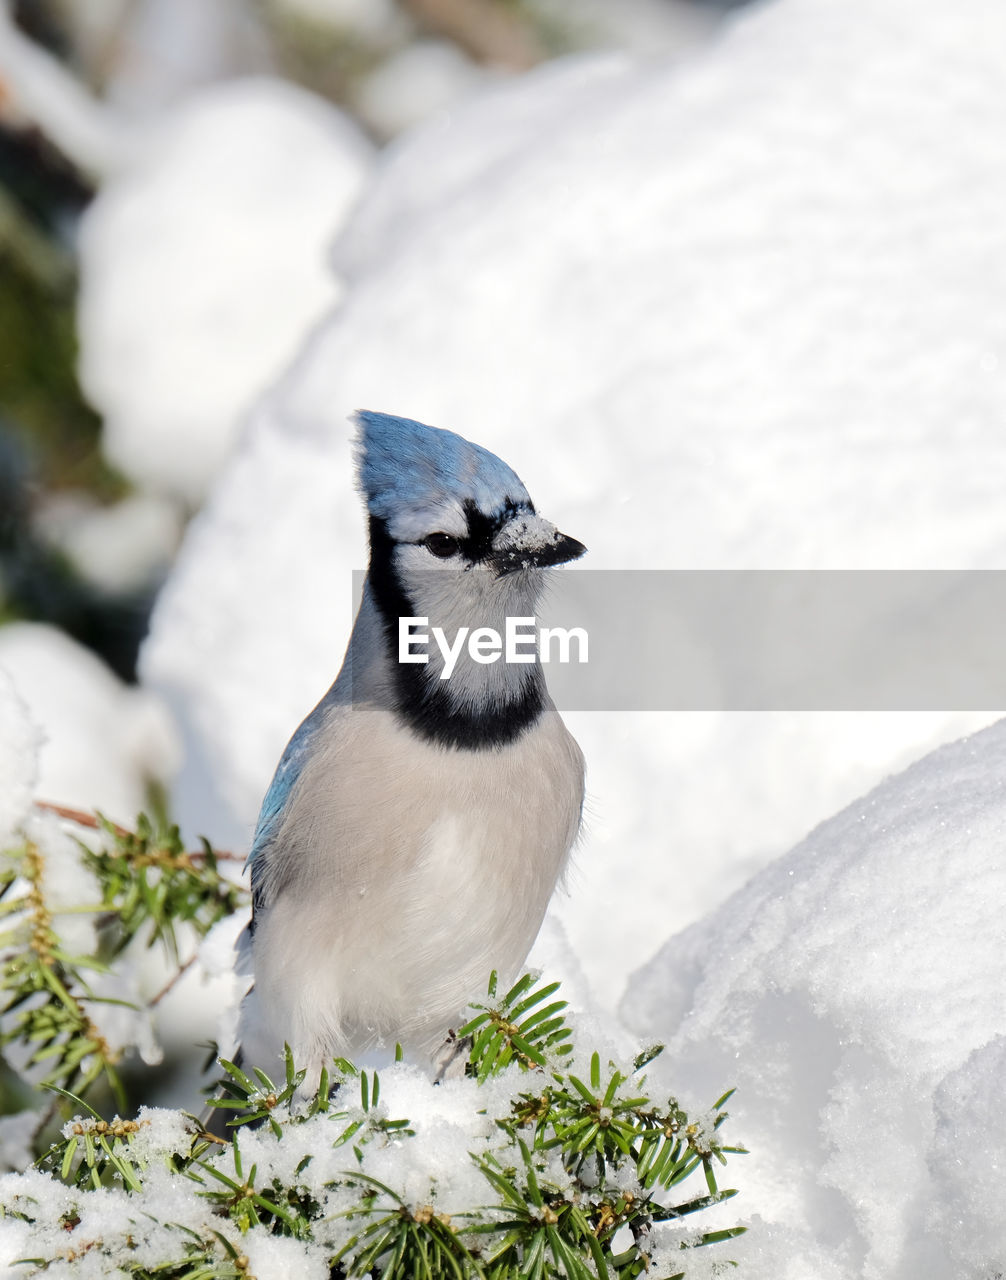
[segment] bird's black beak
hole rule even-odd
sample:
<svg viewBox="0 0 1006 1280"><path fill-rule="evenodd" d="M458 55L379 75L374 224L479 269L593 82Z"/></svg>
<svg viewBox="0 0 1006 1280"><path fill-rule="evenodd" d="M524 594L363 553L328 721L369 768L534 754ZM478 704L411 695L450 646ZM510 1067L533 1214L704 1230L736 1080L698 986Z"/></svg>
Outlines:
<svg viewBox="0 0 1006 1280"><path fill-rule="evenodd" d="M546 540L504 548L494 552L491 561L498 574L503 575L524 569L545 568L569 562L582 556L587 550L585 545L573 538L554 530Z"/></svg>
<svg viewBox="0 0 1006 1280"><path fill-rule="evenodd" d="M535 567L547 567L572 561L582 556L587 550L586 546L577 540L567 535L557 532L555 539L551 544L533 553L532 558Z"/></svg>

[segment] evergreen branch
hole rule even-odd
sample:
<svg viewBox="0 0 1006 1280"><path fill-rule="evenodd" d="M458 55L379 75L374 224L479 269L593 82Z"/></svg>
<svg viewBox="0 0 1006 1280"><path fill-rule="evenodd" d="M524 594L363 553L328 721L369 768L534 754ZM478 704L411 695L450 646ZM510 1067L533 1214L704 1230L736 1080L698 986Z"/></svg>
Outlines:
<svg viewBox="0 0 1006 1280"><path fill-rule="evenodd" d="M136 1280L235 1280L250 1271L243 1241L251 1233L282 1236L322 1251L337 1280L641 1280L654 1266L657 1244L675 1225L693 1222L737 1193L718 1187L718 1169L743 1149L721 1137L730 1093L723 1094L707 1116L693 1121L675 1099L652 1099L641 1072L661 1050L649 1047L624 1066L595 1051L573 1061L573 1031L557 986L525 975L500 997L495 978L457 1035L468 1051L466 1088L479 1093L490 1079L509 1073L517 1088L484 1089L484 1108L474 1102L471 1157L482 1203L439 1204L452 1182L439 1167L425 1174L407 1154L416 1130L409 1119L389 1115L380 1076L345 1059L333 1060L311 1095L288 1047L280 1079L257 1067L221 1060L223 1078L211 1105L228 1113L229 1142L207 1134L192 1116L157 1130L148 1116L106 1119L84 1095L102 1077L116 1088L117 1051L103 1040L88 1011L98 999L95 978L126 964L129 944L160 945L177 966L152 1003L161 1000L193 962L177 963L177 926L184 920L199 934L241 903L243 892L220 875L212 848L192 856L176 832L141 819L133 833L102 825L107 844L79 855L100 886L100 902L87 907L103 926L94 954L76 955L59 934L59 916L46 897L45 854L29 841L0 862L0 918L3 922L2 1035L77 1115L38 1161L39 1173L70 1189L77 1199L39 1234L50 1256L25 1261L37 1271L93 1253ZM19 1193L8 1178L0 1212L45 1226L45 1197ZM730 1226L681 1236L680 1247L721 1247L744 1229ZM166 1248L156 1266L139 1264L140 1222L158 1230ZM134 1205L119 1230L115 1213L87 1214L88 1198L114 1194ZM164 1172L190 1195L184 1223L164 1219L177 1196L163 1197Z"/></svg>
<svg viewBox="0 0 1006 1280"><path fill-rule="evenodd" d="M81 1093L104 1080L122 1111L128 1106L119 1070L125 1050L109 1042L96 1017L97 1005L139 1009L139 1003L102 992L93 975L111 976L127 947L140 937L147 947L159 943L176 969L147 1007L159 1004L193 962L178 962L178 926L184 921L200 936L247 901L245 891L219 873L216 854L207 843L197 855L184 850L176 827L159 827L141 815L135 832L128 832L98 816L89 825L105 833L106 845L96 850L78 841L80 861L98 882L98 901L55 907L48 898L47 854L37 841L26 840L17 848L0 852L0 943L4 957L0 981L0 1046L15 1049L28 1084L55 1085ZM80 954L67 946L60 934L63 919L91 915L97 927L94 950ZM65 811L62 816L77 818L76 811Z"/></svg>

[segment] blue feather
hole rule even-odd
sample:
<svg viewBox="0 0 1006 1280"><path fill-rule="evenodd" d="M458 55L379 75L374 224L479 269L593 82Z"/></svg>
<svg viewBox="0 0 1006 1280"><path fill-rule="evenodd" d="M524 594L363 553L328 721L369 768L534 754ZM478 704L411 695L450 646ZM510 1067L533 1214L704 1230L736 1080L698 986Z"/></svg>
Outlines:
<svg viewBox="0 0 1006 1280"><path fill-rule="evenodd" d="M255 864L265 848L269 845L292 790L299 778L304 764L310 755L313 741L322 721L320 705L302 722L287 744L262 803L246 865L251 868L253 888L257 877Z"/></svg>
<svg viewBox="0 0 1006 1280"><path fill-rule="evenodd" d="M435 428L410 419L364 410L355 415L360 429L357 443L360 481L370 514L389 521L402 509L444 501L474 501L479 510L491 515L507 506L531 505L529 496L519 477L498 456L450 431Z"/></svg>

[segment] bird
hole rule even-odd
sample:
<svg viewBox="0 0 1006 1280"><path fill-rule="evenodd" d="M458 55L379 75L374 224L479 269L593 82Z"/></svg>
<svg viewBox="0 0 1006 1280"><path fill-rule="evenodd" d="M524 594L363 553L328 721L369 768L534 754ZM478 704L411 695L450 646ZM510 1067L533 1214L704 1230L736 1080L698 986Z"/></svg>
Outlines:
<svg viewBox="0 0 1006 1280"><path fill-rule="evenodd" d="M520 972L581 829L585 760L548 693L537 653L512 662L480 660L459 646L453 664L432 640L422 662L417 618L448 637L486 625L503 635L508 616L532 620L550 569L580 557L587 548L540 516L518 475L494 453L454 433L407 418L366 410L356 413L356 469L369 523L369 565L344 661L332 686L291 737L264 798L249 854L253 908L238 947L254 980L238 1015L242 1062L275 1069L288 1045L310 1091L335 1056L377 1068L398 1054L432 1071L469 1001L485 994L492 970L508 982ZM403 619L413 630L402 662Z"/></svg>

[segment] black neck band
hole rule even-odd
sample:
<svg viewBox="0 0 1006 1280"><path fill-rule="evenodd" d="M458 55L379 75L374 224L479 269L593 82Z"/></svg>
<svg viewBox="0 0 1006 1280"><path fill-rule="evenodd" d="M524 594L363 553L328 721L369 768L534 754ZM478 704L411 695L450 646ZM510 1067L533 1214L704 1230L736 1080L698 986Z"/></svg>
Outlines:
<svg viewBox="0 0 1006 1280"><path fill-rule="evenodd" d="M481 708L459 707L439 680L430 680L426 665L398 662L398 630L400 617L415 617L415 609L404 590L393 565L394 543L383 520L371 516L369 582L382 622L393 679L396 709L406 725L420 737L443 746L467 750L483 750L503 746L515 740L540 717L545 705L544 677L537 662L526 667L526 674L513 698Z"/></svg>

